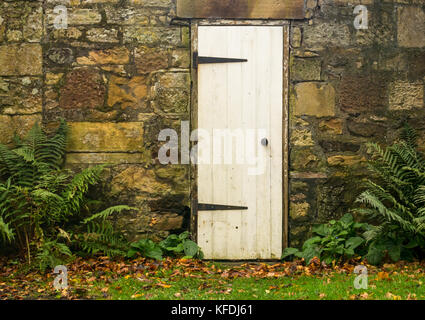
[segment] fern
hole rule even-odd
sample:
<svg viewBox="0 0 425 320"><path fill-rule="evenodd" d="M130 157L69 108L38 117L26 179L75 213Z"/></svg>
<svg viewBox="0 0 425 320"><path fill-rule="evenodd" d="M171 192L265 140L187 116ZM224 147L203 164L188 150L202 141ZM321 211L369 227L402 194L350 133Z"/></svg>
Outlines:
<svg viewBox="0 0 425 320"><path fill-rule="evenodd" d="M133 208L128 206L123 205L119 206L111 207L99 213L95 214L88 218L83 221L84 224L86 224L93 221L98 219L105 220L113 214L117 213L121 213L122 211L129 210L137 210L137 208Z"/></svg>
<svg viewBox="0 0 425 320"><path fill-rule="evenodd" d="M376 181L366 180L365 186L367 190L358 196L356 203L362 206L354 210L368 216L378 222L379 224L365 234L366 239L370 242L370 258L375 262L379 262L378 257L383 258L384 254L377 252L383 248L387 250L390 257L411 256L413 250L419 255L423 254L425 239L425 162L424 157L417 149L417 133L410 127L405 125L400 136L401 140L391 146L384 148L374 143L368 145L373 153L373 158L369 164L370 171L376 175Z"/></svg>
<svg viewBox="0 0 425 320"><path fill-rule="evenodd" d="M13 176L17 171L16 164L20 156L10 150L5 146L1 144L0 145L0 177Z"/></svg>
<svg viewBox="0 0 425 320"><path fill-rule="evenodd" d="M44 272L48 268L55 268L55 266L61 265L65 263L66 259L72 256L72 252L70 250L68 246L55 240L47 240L41 244L37 251L36 258L36 262L40 270Z"/></svg>
<svg viewBox="0 0 425 320"><path fill-rule="evenodd" d="M3 244L14 244L21 252L26 254L29 263L34 255L40 269L51 266L62 258L71 254L65 242L93 254L100 252L110 255L115 255L126 252L125 248L126 242L120 234L114 232L112 226L107 220L112 214L133 209L127 206L118 206L107 209L91 216L87 214L87 195L89 188L99 183L104 166L95 166L84 170L74 175L71 171L62 168L65 156L67 136L69 130L66 121L62 121L53 136L48 136L39 125L35 124L23 139L15 138L16 146L10 149L0 143L0 238ZM88 226L87 237L79 236L82 221Z"/></svg>
<svg viewBox="0 0 425 320"><path fill-rule="evenodd" d="M2 217L0 217L0 236L1 236L4 243L11 243L14 239L14 233L8 223L5 223Z"/></svg>
<svg viewBox="0 0 425 320"><path fill-rule="evenodd" d="M412 149L416 149L417 147L417 141L418 135L416 131L406 123L400 135L400 137L403 141L407 143L408 146Z"/></svg>
<svg viewBox="0 0 425 320"><path fill-rule="evenodd" d="M48 170L58 170L63 161L66 150L66 143L68 128L65 121L61 121L60 125L55 135L50 139L43 130L37 123L33 126L24 139L18 141L18 144L15 149L10 150L4 145L0 146L0 175L4 177L6 176L12 178L12 184L29 187L33 187L37 182L39 177Z"/></svg>
<svg viewBox="0 0 425 320"><path fill-rule="evenodd" d="M81 205L90 186L96 185L100 179L100 175L104 168L104 166L96 166L85 170L77 174L72 180L62 193L62 197L64 198L67 208L67 211L72 212L79 212Z"/></svg>
<svg viewBox="0 0 425 320"><path fill-rule="evenodd" d="M95 254L102 253L111 256L125 256L128 249L128 244L122 235L114 231L112 224L107 219L113 215L128 210L136 210L136 208L132 208L128 206L122 205L120 206L111 207L91 216L83 221L83 224L87 225L87 231L86 236L81 246L82 250L90 254Z"/></svg>
<svg viewBox="0 0 425 320"><path fill-rule="evenodd" d="M111 257L120 256L125 256L127 252L128 248L128 244L122 235L114 231L113 226L108 222L97 223L93 222L88 224L87 228L87 232L84 236L84 240L79 242L82 250L92 255L95 255L101 253Z"/></svg>

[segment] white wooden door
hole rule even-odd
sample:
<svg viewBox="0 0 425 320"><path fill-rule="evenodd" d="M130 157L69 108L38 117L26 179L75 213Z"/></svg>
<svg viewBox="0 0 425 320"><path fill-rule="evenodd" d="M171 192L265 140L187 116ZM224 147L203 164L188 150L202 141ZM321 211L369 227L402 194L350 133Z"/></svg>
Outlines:
<svg viewBox="0 0 425 320"><path fill-rule="evenodd" d="M247 59L247 62L199 64L198 69L198 157L198 200L200 204L222 205L236 207L244 207L248 209L209 210L205 206L198 211L198 242L207 259L239 260L248 259L277 259L281 257L282 250L283 214L282 166L283 64L283 27L249 26L200 26L198 32L198 56L205 57ZM224 132L235 138L226 140L228 144L216 142Z"/></svg>

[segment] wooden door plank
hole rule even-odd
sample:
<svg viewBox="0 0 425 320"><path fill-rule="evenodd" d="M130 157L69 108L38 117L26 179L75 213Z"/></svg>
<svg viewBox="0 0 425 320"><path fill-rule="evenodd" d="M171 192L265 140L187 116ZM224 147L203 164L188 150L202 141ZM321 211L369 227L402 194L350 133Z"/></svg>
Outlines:
<svg viewBox="0 0 425 320"><path fill-rule="evenodd" d="M213 90L206 84L213 83L218 85L222 84L222 75L217 69L217 65L209 65L198 69L199 95L198 126L200 130L204 130L211 138L212 134L212 130L217 120L216 107L223 103L219 99L223 97L219 93L219 88ZM215 233L217 226L215 213L211 212L198 212L199 228L201 231L198 242L203 249L206 259L214 258L215 246ZM209 159L205 159L207 163L198 165L198 201L201 203L209 203L214 204L216 199L214 184L216 181L214 175L214 166L211 165L212 152L211 151ZM203 55L210 55L216 48L216 43L221 42L220 35L216 33L211 29L206 27L199 27L198 44L199 42L199 53ZM212 141L210 138L206 148L212 148Z"/></svg>
<svg viewBox="0 0 425 320"><path fill-rule="evenodd" d="M252 166L248 158L250 156L255 157L255 123L256 121L255 106L255 71L253 67L253 62L255 58L255 53L254 48L255 44L255 40L253 36L255 31L255 27L245 27L241 30L244 32L244 55L249 61L243 70L243 75L245 91L243 98L243 105L245 112L243 112L243 121L246 132L245 158L246 162L243 181L244 189L244 199L249 209L246 215L244 215L242 225L243 231L243 244L245 249L244 254L247 259L256 259L257 247L256 234L257 230L256 211L255 209L257 200L255 195L256 189L256 177L252 175L248 175L248 171Z"/></svg>
<svg viewBox="0 0 425 320"><path fill-rule="evenodd" d="M282 206L283 200L283 187L282 183L283 167L282 127L283 107L282 91L283 75L283 28L272 28L272 41L270 51L272 56L273 66L271 69L271 78L275 80L271 82L270 90L271 96L271 109L270 116L271 130L270 134L271 162L270 166L272 171L271 177L270 188L271 205L270 206L272 214L270 222L271 224L271 257L280 259L282 252L282 232L283 210Z"/></svg>
<svg viewBox="0 0 425 320"><path fill-rule="evenodd" d="M256 111L257 119L256 124L258 131L258 137L257 141L258 151L258 155L262 160L262 173L257 176L257 185L256 189L257 205L256 220L257 218L257 233L258 259L267 259L270 255L270 222L271 218L270 207L270 147L261 145L260 142L262 138L266 138L270 140L269 133L270 135L270 111L271 107L270 102L270 88L271 82L275 80L271 78L271 70L270 51L271 41L270 28L264 27L259 27L255 29L256 31L256 57L255 61L256 79Z"/></svg>
<svg viewBox="0 0 425 320"><path fill-rule="evenodd" d="M227 75L227 80L228 88L227 93L228 105L226 111L228 128L237 135L239 131L242 132L242 113L240 109L242 102L241 98L244 92L243 85L243 81L240 77L242 73L242 69L247 63L226 64L228 70ZM246 205L241 202L241 180L242 174L241 167L238 163L237 159L240 154L238 147L240 142L237 136L231 141L232 147L232 164L226 166L227 176L227 188L228 202L240 205ZM241 231L240 227L242 211L236 211L226 215L226 221L228 230L226 239L227 243L227 255L228 259L237 259L241 252L242 243L241 242ZM241 40L242 34L236 29L227 27L227 44L233 43L235 45L228 45L226 56L231 57L243 58L241 50Z"/></svg>

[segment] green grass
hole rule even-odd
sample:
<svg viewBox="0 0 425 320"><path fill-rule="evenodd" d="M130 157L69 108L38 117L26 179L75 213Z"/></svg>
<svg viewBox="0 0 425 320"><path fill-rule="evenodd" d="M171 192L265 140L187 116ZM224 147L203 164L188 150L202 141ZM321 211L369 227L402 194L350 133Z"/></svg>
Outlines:
<svg viewBox="0 0 425 320"><path fill-rule="evenodd" d="M361 299L386 300L425 299L425 280L423 275L390 275L388 279L379 280L376 275L370 275L368 289L358 290L354 288L354 280L356 275L335 274L319 276L308 276L286 277L275 279L236 278L231 280L224 280L217 276L197 278L183 278L170 281L165 277L156 279L151 282L141 281L136 278L121 278L109 285L107 293L101 291L106 285L100 281L96 283L92 292L93 297L100 299L127 300L211 300L299 300L340 300ZM165 287L160 287L157 283L163 283Z"/></svg>
<svg viewBox="0 0 425 320"><path fill-rule="evenodd" d="M354 287L354 281L357 275L353 273L355 264L334 265L323 268L319 265L304 266L301 261L273 265L259 264L229 265L191 260L167 259L160 262L142 259L131 261L111 261L107 258L86 260L82 259L69 266L68 281L69 289L57 292L53 287L54 274L42 274L36 271L25 271L13 264L9 264L0 275L0 299L89 299L112 300L358 300L425 300L425 263L409 263L387 264L380 267L367 266L369 272L368 281L368 288L359 290Z"/></svg>

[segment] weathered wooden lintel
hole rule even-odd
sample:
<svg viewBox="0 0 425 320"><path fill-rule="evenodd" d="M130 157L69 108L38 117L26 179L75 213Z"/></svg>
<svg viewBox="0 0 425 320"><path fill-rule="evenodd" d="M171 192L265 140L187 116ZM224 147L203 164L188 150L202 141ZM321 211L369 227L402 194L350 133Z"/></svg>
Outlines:
<svg viewBox="0 0 425 320"><path fill-rule="evenodd" d="M304 0L177 0L177 18L189 18L202 19L206 18L241 19L305 19L305 7Z"/></svg>

